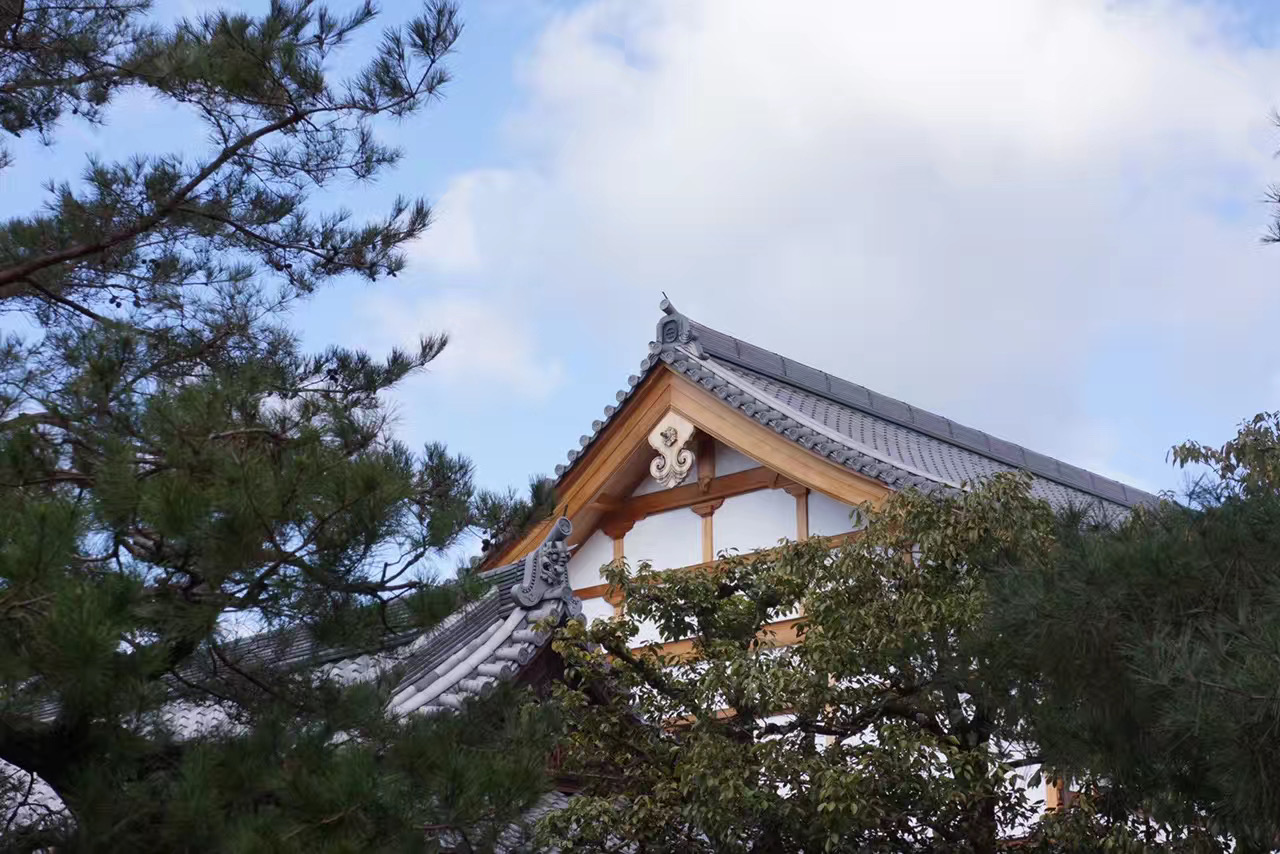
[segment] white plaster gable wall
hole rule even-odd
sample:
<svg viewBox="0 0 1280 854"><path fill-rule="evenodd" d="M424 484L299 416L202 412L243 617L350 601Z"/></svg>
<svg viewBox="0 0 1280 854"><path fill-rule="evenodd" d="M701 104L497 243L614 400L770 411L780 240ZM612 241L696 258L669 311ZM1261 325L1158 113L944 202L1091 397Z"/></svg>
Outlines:
<svg viewBox="0 0 1280 854"><path fill-rule="evenodd" d="M614 607L602 598L591 598L582 600L584 622L588 625L598 619L611 619L614 615Z"/></svg>
<svg viewBox="0 0 1280 854"><path fill-rule="evenodd" d="M1032 809L1030 818L1014 822L1006 822L1001 829L1004 833L1011 835L1023 835L1029 832L1036 818L1047 809L1046 786L1043 778L1035 783L1042 767L1037 764L1013 770L1010 775L1017 785L1023 788L1029 805ZM1011 759L1018 760L1024 758L1018 751Z"/></svg>
<svg viewBox="0 0 1280 854"><path fill-rule="evenodd" d="M811 491L808 496L809 534L816 536L824 536L843 533L853 530L850 514L854 508L820 493Z"/></svg>
<svg viewBox="0 0 1280 854"><path fill-rule="evenodd" d="M701 562L701 519L688 508L680 508L650 516L638 521L624 537L624 554L633 571L643 562L649 562L657 571L692 565ZM643 621L633 639L633 644L640 645L677 639L662 637L653 622Z"/></svg>
<svg viewBox="0 0 1280 854"><path fill-rule="evenodd" d="M781 539L795 540L796 536L796 504L793 496L780 489L765 489L728 498L713 516L713 545L715 553L730 549L743 553L776 546Z"/></svg>
<svg viewBox="0 0 1280 854"><path fill-rule="evenodd" d="M679 508L649 516L636 522L635 526L624 536L624 554L633 571L643 562L650 562L655 570L663 570L695 564L701 562L701 519L688 508Z"/></svg>
<svg viewBox="0 0 1280 854"><path fill-rule="evenodd" d="M600 572L600 568L613 560L613 540L602 531L597 530L576 550L569 562L567 568L570 587L575 590L604 583Z"/></svg>
<svg viewBox="0 0 1280 854"><path fill-rule="evenodd" d="M721 476L760 467L759 462L729 446L717 441L715 445L716 463L716 475Z"/></svg>

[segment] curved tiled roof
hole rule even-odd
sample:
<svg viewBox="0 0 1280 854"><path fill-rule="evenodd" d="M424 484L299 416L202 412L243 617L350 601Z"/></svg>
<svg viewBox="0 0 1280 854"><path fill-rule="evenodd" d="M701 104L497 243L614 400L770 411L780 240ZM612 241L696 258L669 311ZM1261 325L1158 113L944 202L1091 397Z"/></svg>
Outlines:
<svg viewBox="0 0 1280 854"><path fill-rule="evenodd" d="M568 465L556 466L557 477L563 477L654 367L661 362L712 392L727 404L812 451L895 489L914 488L927 492L960 488L1000 472L1022 470L1033 475L1032 493L1057 507L1089 506L1118 511L1157 501L1155 496L910 405L691 321L664 299L656 337L638 375L629 378L628 387L617 394L618 406L605 407L605 418L592 423L592 433L579 438L580 449L570 450Z"/></svg>
<svg viewBox="0 0 1280 854"><path fill-rule="evenodd" d="M322 675L342 683L370 681L399 672L399 680L392 689L388 709L396 715L433 714L460 709L469 698L488 695L500 681L515 679L547 646L551 633L538 627L548 620L552 626L582 615L582 606L569 587L566 566L570 555L563 542L572 530L568 519L558 519L544 543L518 562L480 573L492 586L484 595L454 612L431 629L402 632L386 637L379 649L349 650L321 646L306 628L248 638L230 646L232 661L243 668L269 661L274 666L313 668ZM218 703L176 700L165 709L162 718L178 738L190 738L237 726L233 711ZM190 682L223 679L211 665L195 662L182 675ZM51 705L46 711L51 718L57 708Z"/></svg>

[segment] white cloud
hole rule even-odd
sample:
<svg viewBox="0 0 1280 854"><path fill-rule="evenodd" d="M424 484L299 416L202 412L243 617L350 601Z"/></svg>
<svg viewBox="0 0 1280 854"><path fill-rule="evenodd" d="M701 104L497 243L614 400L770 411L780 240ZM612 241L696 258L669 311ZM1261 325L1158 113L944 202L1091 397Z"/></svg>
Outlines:
<svg viewBox="0 0 1280 854"><path fill-rule="evenodd" d="M458 176L436 236L449 239L426 256L500 294L516 288L563 300L575 324L597 328L652 319L659 289L695 318L889 393L1067 458L1102 464L1121 447L1111 408L1099 410L1097 384L1165 385L1179 396L1193 382L1239 385L1217 391L1221 403L1248 407L1275 367L1259 358L1276 328L1280 251L1257 245L1267 212L1255 203L1274 171L1269 111L1279 102L1280 56L1231 39L1224 12L1202 4L1098 0L973 0L969 2L777 2L759 0L600 0L554 20L521 68L528 102L511 127L525 166ZM1132 375L1119 355L1137 348L1158 373ZM1170 418L1193 412L1192 402L1170 398Z"/></svg>
<svg viewBox="0 0 1280 854"><path fill-rule="evenodd" d="M522 319L511 304L454 294L407 301L388 292L374 297L366 304L367 322L363 327L377 336L379 342L413 346L421 335L444 331L450 338L444 352L429 365L432 383L446 386L454 396L472 394L495 401L510 394L534 402L546 400L562 383L564 372L560 358L539 348L530 324ZM374 350L373 342L360 342Z"/></svg>

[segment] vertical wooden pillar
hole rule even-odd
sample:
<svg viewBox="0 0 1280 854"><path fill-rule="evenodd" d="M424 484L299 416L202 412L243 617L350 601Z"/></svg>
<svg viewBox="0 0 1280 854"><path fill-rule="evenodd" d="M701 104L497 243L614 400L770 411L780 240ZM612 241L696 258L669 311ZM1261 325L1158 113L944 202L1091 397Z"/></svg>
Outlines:
<svg viewBox="0 0 1280 854"><path fill-rule="evenodd" d="M714 560L714 546L713 517L715 510L723 504L724 499L719 499L694 505L690 509L702 519L702 529L701 533L702 545L702 561L706 563Z"/></svg>
<svg viewBox="0 0 1280 854"><path fill-rule="evenodd" d="M634 527L635 519L624 519L602 525L601 530L612 539L612 561L619 561L625 557L625 535ZM623 599L622 591L611 588L603 597L614 607L615 615L620 615L622 611Z"/></svg>
<svg viewBox="0 0 1280 854"><path fill-rule="evenodd" d="M796 506L796 541L802 541L807 539L809 535L808 504L808 488L798 484L784 486L784 490L795 498Z"/></svg>
<svg viewBox="0 0 1280 854"><path fill-rule="evenodd" d="M1068 804L1068 798L1065 783L1062 779L1054 779L1045 782L1045 807L1047 812L1054 812L1065 808Z"/></svg>

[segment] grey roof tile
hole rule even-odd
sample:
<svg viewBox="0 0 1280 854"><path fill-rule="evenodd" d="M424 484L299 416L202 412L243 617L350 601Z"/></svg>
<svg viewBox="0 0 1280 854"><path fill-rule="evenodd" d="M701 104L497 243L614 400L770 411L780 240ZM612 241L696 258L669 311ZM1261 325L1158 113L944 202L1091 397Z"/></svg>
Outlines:
<svg viewBox="0 0 1280 854"><path fill-rule="evenodd" d="M677 344L650 345L650 353L641 361L641 377L630 377L628 386L615 395L619 406L605 408L605 419L596 427L588 445L568 451L568 463L555 466L556 478L563 477L626 404L641 378L662 362L707 389L738 411L840 464L877 479L894 488L946 488L1013 468L1025 469L1035 476L1032 493L1057 505L1104 501L1123 508L1156 502L1156 497L1133 487L1126 487L1040 454L1031 454L1023 447L805 365L685 318L664 301L664 326L675 316L689 336ZM798 432L773 405L700 366L713 363L724 369L740 369L776 384L773 400L796 410L834 432L836 437Z"/></svg>
<svg viewBox="0 0 1280 854"><path fill-rule="evenodd" d="M864 387L836 377L829 377L829 387L834 400L857 407L870 407L870 391Z"/></svg>
<svg viewBox="0 0 1280 854"><path fill-rule="evenodd" d="M778 383L791 386L793 390L816 393L835 403L881 418L928 437L948 442L962 450L986 456L995 462L1026 469L1036 476L1054 482L1060 489L1044 488L1044 492L1065 497L1076 491L1126 506L1155 502L1154 495L1110 481L1095 488L1100 478L1076 467L1066 466L1055 459L915 407L800 363L692 321L687 321L696 341L709 358L756 372ZM852 419L837 413L832 416L847 423ZM904 461L914 455L903 450ZM864 425L859 433L868 432Z"/></svg>
<svg viewBox="0 0 1280 854"><path fill-rule="evenodd" d="M782 361L784 373L789 381L808 389L823 394L829 394L828 375L822 372L784 357Z"/></svg>
<svg viewBox="0 0 1280 854"><path fill-rule="evenodd" d="M952 438L961 446L982 453L990 453L990 442L992 437L981 431L957 423L953 421L950 425Z"/></svg>
<svg viewBox="0 0 1280 854"><path fill-rule="evenodd" d="M853 463L826 451L822 452L842 463L894 486L911 483L910 475L894 468L895 463L925 473L937 482L974 484L999 472L1029 467L994 459L992 453L982 454L927 434L917 428L904 426L879 415L853 409L743 367L711 359L761 394L764 402L771 400L814 420L883 458L872 465L858 463L856 453L849 456ZM1100 490L1091 487L1098 477L1082 478L1088 472L1073 468L1065 475L1056 460L1026 451L1019 446L992 440L1004 455L1012 457L1015 453L1029 455L1035 465L1044 471L1052 471L1054 478L1039 476L1033 480L1032 493L1058 507L1090 505L1102 498L1127 507L1133 503L1114 482Z"/></svg>
<svg viewBox="0 0 1280 854"><path fill-rule="evenodd" d="M732 358L738 358L737 347L737 340L732 337L711 329L695 324L697 338L705 346L718 352L732 354Z"/></svg>
<svg viewBox="0 0 1280 854"><path fill-rule="evenodd" d="M773 374L783 374L783 360L780 355L738 340L738 354L737 358L743 365Z"/></svg>
<svg viewBox="0 0 1280 854"><path fill-rule="evenodd" d="M910 406L900 401L872 391L871 396L871 407L873 411L894 421L910 423L912 419L912 412Z"/></svg>
<svg viewBox="0 0 1280 854"><path fill-rule="evenodd" d="M1028 465L1025 449L1016 444L988 435L987 440L990 455L1003 462L1020 467Z"/></svg>
<svg viewBox="0 0 1280 854"><path fill-rule="evenodd" d="M582 605L569 591L565 566L569 555L562 542L571 529L563 518L553 528L553 534L538 549L517 562L480 573L492 586L481 598L464 606L428 630L416 629L390 635L375 649L340 649L320 646L305 627L248 638L229 646L241 664L268 664L290 668L316 668L317 673L343 683L367 681L393 674L399 677L391 692L390 708L393 712L433 714L462 707L467 698L487 694L500 680L518 678L522 668L547 647L552 633L537 627L547 620L557 622L582 616ZM237 724L234 711L215 703L195 703L184 700L175 683L175 700L160 717L178 738L188 738ZM219 679L219 673L194 670L185 676L200 680ZM514 592L518 586L530 605L521 605ZM538 583L523 586L530 571ZM564 576L560 584L547 581L558 573ZM56 705L47 709L50 716L56 713Z"/></svg>

